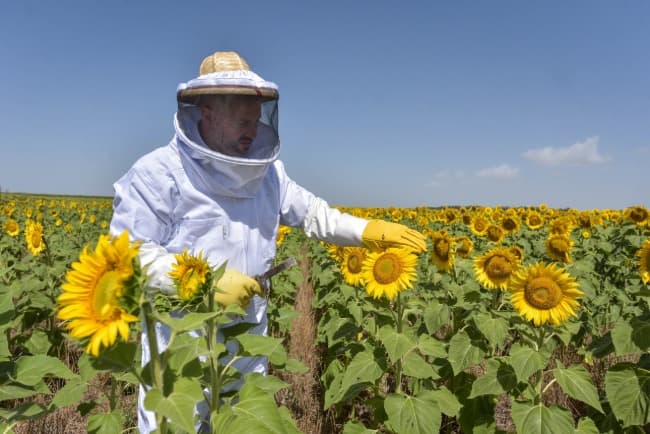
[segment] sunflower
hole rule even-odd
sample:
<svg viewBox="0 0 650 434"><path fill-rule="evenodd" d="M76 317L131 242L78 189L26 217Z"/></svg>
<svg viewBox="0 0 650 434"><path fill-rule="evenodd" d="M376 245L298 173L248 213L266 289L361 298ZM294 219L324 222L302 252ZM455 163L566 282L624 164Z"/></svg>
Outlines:
<svg viewBox="0 0 650 434"><path fill-rule="evenodd" d="M345 251L345 247L339 246L334 244L324 243L326 249L330 255L331 258L333 259L337 262L342 262L344 253Z"/></svg>
<svg viewBox="0 0 650 434"><path fill-rule="evenodd" d="M546 249L546 253L549 258L567 263L571 263L570 251L574 244L570 237L565 235L558 235L550 234L545 243Z"/></svg>
<svg viewBox="0 0 650 434"><path fill-rule="evenodd" d="M362 247L349 247L344 248L343 255L341 262L341 267L345 282L352 286L360 286L362 283L362 265L366 257L366 249Z"/></svg>
<svg viewBox="0 0 650 434"><path fill-rule="evenodd" d="M25 236L28 250L33 254L31 255L38 256L45 248L45 243L43 239L43 228L40 222L27 221L25 229Z"/></svg>
<svg viewBox="0 0 650 434"><path fill-rule="evenodd" d="M570 235L572 228L572 223L568 217L559 217L552 220L549 224L549 234L555 235L568 236Z"/></svg>
<svg viewBox="0 0 650 434"><path fill-rule="evenodd" d="M431 260L438 268L441 272L448 272L454 265L454 259L453 241L451 237L444 231L437 231L433 232L429 235L433 246Z"/></svg>
<svg viewBox="0 0 650 434"><path fill-rule="evenodd" d="M471 222L470 229L473 234L477 236L483 236L487 230L490 223L486 217L482 215L476 215Z"/></svg>
<svg viewBox="0 0 650 434"><path fill-rule="evenodd" d="M501 221L501 227L505 232L510 233L515 233L520 229L521 223L520 219L513 213L509 213L503 217Z"/></svg>
<svg viewBox="0 0 650 434"><path fill-rule="evenodd" d="M533 210L528 210L525 221L527 226L532 230L536 230L544 226L544 218L537 211Z"/></svg>
<svg viewBox="0 0 650 434"><path fill-rule="evenodd" d="M642 280L645 284L650 283L650 238L642 244L641 248L637 251L636 256L640 257L639 265L639 269Z"/></svg>
<svg viewBox="0 0 650 434"><path fill-rule="evenodd" d="M473 249L473 242L468 236L462 236L455 239L457 246L455 251L458 256L465 258L469 256Z"/></svg>
<svg viewBox="0 0 650 434"><path fill-rule="evenodd" d="M281 224L278 230L276 241L276 246L280 246L284 240L284 237L291 231L291 227L282 225Z"/></svg>
<svg viewBox="0 0 650 434"><path fill-rule="evenodd" d="M502 240L505 234L503 229L499 226L495 224L490 224L487 229L486 232L486 236L488 240L494 243L500 243Z"/></svg>
<svg viewBox="0 0 650 434"><path fill-rule="evenodd" d="M634 206L627 208L624 212L624 216L628 219L641 226L647 223L650 218L650 214L644 206L638 205L639 206Z"/></svg>
<svg viewBox="0 0 650 434"><path fill-rule="evenodd" d="M6 233L12 237L16 237L20 232L20 227L18 223L14 220L10 219L5 222L4 226Z"/></svg>
<svg viewBox="0 0 650 434"><path fill-rule="evenodd" d="M417 256L408 249L402 248L389 248L384 251L374 251L368 252L362 266L362 274L366 287L366 292L375 299L385 295L391 301L399 292L412 286L412 283L417 277L416 267L417 263Z"/></svg>
<svg viewBox="0 0 650 434"><path fill-rule="evenodd" d="M520 263L522 262L525 254L524 253L524 249L517 245L512 245L507 248L510 250Z"/></svg>
<svg viewBox="0 0 650 434"><path fill-rule="evenodd" d="M576 310L579 306L578 299L583 295L575 278L571 276L562 268L552 264L537 263L518 271L511 280L509 287L512 305L522 317L538 326L548 323L558 326L564 322L570 317L576 317Z"/></svg>
<svg viewBox="0 0 650 434"><path fill-rule="evenodd" d="M474 259L473 267L475 272L476 278L479 283L486 288L491 289L506 289L510 278L517 269L519 265L519 261L509 248L496 248L487 252L483 255Z"/></svg>
<svg viewBox="0 0 650 434"><path fill-rule="evenodd" d="M176 288L178 296L183 300L191 300L205 288L210 267L206 260L202 257L202 251L196 256L190 255L187 248L180 254L175 254L176 263L172 264L172 269L168 274L173 281L174 287Z"/></svg>
<svg viewBox="0 0 650 434"><path fill-rule="evenodd" d="M66 327L70 332L71 337L88 341L86 348L87 353L98 356L101 347L109 347L115 343L118 335L125 341L129 336L129 323L137 321L138 317L131 314L125 309L123 301L128 298L135 299L137 286L135 260L138 254L138 246L130 244L128 232L124 231L119 237L111 238L107 235L101 235L94 250L90 250L87 244L80 254L79 261L72 264L72 269L66 273L65 282L61 287L63 292L57 299L59 310L57 318L68 322Z"/></svg>

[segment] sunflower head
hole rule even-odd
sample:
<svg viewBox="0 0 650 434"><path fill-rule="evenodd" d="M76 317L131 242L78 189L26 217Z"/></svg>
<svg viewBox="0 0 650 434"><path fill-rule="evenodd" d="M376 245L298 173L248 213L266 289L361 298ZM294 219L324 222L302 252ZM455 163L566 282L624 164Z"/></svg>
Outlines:
<svg viewBox="0 0 650 434"><path fill-rule="evenodd" d="M639 257L639 270L641 277L642 281L646 284L650 283L650 238L643 243L641 247L635 255Z"/></svg>
<svg viewBox="0 0 650 434"><path fill-rule="evenodd" d="M431 258L432 262L437 266L440 271L445 272L449 271L454 266L454 259L453 240L446 231L435 231L429 235L433 246Z"/></svg>
<svg viewBox="0 0 650 434"><path fill-rule="evenodd" d="M4 223L4 228L7 234L12 237L16 237L20 232L20 227L18 223L13 219L9 219Z"/></svg>
<svg viewBox="0 0 650 434"><path fill-rule="evenodd" d="M41 223L29 220L26 222L25 233L25 237L28 250L33 254L31 255L38 256L45 248L45 243L43 237L43 228Z"/></svg>
<svg viewBox="0 0 650 434"><path fill-rule="evenodd" d="M650 214L648 210L643 206L634 206L627 208L624 212L625 217L638 225L644 225L648 222L650 218Z"/></svg>
<svg viewBox="0 0 650 434"><path fill-rule="evenodd" d="M516 245L512 245L508 247L509 251L516 257L520 264L523 260L524 256L524 251L520 246Z"/></svg>
<svg viewBox="0 0 650 434"><path fill-rule="evenodd" d="M486 288L491 289L506 289L510 279L519 266L519 262L516 256L511 252L509 248L495 248L476 258L473 265L477 281Z"/></svg>
<svg viewBox="0 0 650 434"><path fill-rule="evenodd" d="M539 228L543 227L545 223L544 219L541 214L534 210L529 210L527 213L525 222L528 227L533 230L539 229Z"/></svg>
<svg viewBox="0 0 650 434"><path fill-rule="evenodd" d="M209 264L202 256L202 252L199 252L197 256L190 255L187 247L182 254L175 254L176 262L172 265L172 269L169 273L169 276L172 280L175 288L180 299L184 301L190 301L199 295L203 294L210 285L209 279L211 270Z"/></svg>
<svg viewBox="0 0 650 434"><path fill-rule="evenodd" d="M494 243L498 243L502 241L503 238L505 233L501 227L495 224L489 224L488 227L486 231L486 236L488 240Z"/></svg>
<svg viewBox="0 0 650 434"><path fill-rule="evenodd" d="M474 217L471 222L470 229L473 234L477 236L481 236L484 235L488 228L490 221L483 215L479 214Z"/></svg>
<svg viewBox="0 0 650 434"><path fill-rule="evenodd" d="M363 284L362 271L362 265L366 257L366 249L362 247L346 247L344 250L341 262L341 269L345 282L349 285L357 287Z"/></svg>
<svg viewBox="0 0 650 434"><path fill-rule="evenodd" d="M576 316L576 311L579 306L578 299L583 295L576 280L563 269L553 264L547 265L543 263L537 263L525 268L520 269L512 278L509 289L513 306L522 317L538 326L548 323L558 326L564 322L570 317Z"/></svg>
<svg viewBox="0 0 650 434"><path fill-rule="evenodd" d="M547 256L555 260L567 263L571 263L570 251L574 244L570 237L566 235L562 235L550 234L545 243Z"/></svg>
<svg viewBox="0 0 650 434"><path fill-rule="evenodd" d="M501 227L505 232L509 233L513 233L518 231L521 225L521 223L518 217L511 213L503 217L501 221Z"/></svg>
<svg viewBox="0 0 650 434"><path fill-rule="evenodd" d="M383 296L391 300L400 292L411 287L413 282L417 277L416 267L417 263L417 256L408 249L400 248L389 248L383 251L369 251L362 265L362 271L367 293L374 298L379 298Z"/></svg>
<svg viewBox="0 0 650 434"><path fill-rule="evenodd" d="M473 242L468 236L462 236L455 239L456 245L456 254L463 258L468 258L471 253L473 249Z"/></svg>
<svg viewBox="0 0 650 434"><path fill-rule="evenodd" d="M129 324L138 320L137 313L139 294L141 288L139 263L137 259L138 251L138 244L130 243L128 232L124 231L119 237L112 238L107 235L101 235L93 251L86 245L79 256L79 261L72 264L72 269L66 273L61 295L57 299L58 310L57 318L67 322L66 327L70 332L71 337L82 340L86 345L86 352L98 357L101 348L113 345L116 341L118 335L126 341L129 336Z"/></svg>

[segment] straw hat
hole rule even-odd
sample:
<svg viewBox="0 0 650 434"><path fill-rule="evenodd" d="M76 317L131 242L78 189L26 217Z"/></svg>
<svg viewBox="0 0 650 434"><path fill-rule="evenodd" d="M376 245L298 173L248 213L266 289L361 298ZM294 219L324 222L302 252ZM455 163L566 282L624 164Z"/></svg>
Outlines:
<svg viewBox="0 0 650 434"><path fill-rule="evenodd" d="M196 97L201 95L222 94L248 95L259 96L269 100L278 99L278 92L274 85L268 87L264 86L266 82L251 70L246 60L234 51L218 51L204 58L199 67L199 78L191 81L191 85L178 90L177 96L180 101L187 102L196 101Z"/></svg>

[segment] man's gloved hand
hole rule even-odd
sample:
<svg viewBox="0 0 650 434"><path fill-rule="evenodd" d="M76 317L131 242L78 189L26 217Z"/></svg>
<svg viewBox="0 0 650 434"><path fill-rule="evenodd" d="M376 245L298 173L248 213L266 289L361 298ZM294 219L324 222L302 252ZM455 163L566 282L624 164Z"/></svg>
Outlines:
<svg viewBox="0 0 650 434"><path fill-rule="evenodd" d="M216 301L224 307L236 304L240 305L244 310L248 305L251 297L255 294L263 297L263 292L260 286L256 280L236 270L227 268L221 278L215 284L218 290L214 296Z"/></svg>
<svg viewBox="0 0 650 434"><path fill-rule="evenodd" d="M381 220L370 220L366 226L362 235L362 242L364 246L370 249L383 249L391 247L403 247L408 248L418 254L424 252L427 248L425 236L418 232L403 225Z"/></svg>

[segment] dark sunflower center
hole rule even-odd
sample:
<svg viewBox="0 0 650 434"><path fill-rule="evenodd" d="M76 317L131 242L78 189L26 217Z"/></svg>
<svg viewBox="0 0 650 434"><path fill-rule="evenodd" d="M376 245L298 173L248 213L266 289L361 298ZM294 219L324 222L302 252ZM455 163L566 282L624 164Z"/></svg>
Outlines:
<svg viewBox="0 0 650 434"><path fill-rule="evenodd" d="M400 260L395 254L389 253L383 253L376 261L373 268L373 275L376 281L381 284L389 284L395 282L400 276L402 269Z"/></svg>
<svg viewBox="0 0 650 434"><path fill-rule="evenodd" d="M356 274L360 272L362 267L363 258L361 258L359 254L355 253L348 255L347 265L349 272L353 274Z"/></svg>
<svg viewBox="0 0 650 434"><path fill-rule="evenodd" d="M630 219L638 223L645 221L648 217L648 211L642 208L634 208L630 213Z"/></svg>
<svg viewBox="0 0 650 434"><path fill-rule="evenodd" d="M434 244L434 249L436 256L440 259L445 261L448 260L449 255L449 251L450 245L448 240L444 239L438 239Z"/></svg>
<svg viewBox="0 0 650 434"><path fill-rule="evenodd" d="M507 218L503 221L502 225L504 229L508 231L512 231L516 229L517 228L517 224L516 223L513 219L509 218Z"/></svg>
<svg viewBox="0 0 650 434"><path fill-rule="evenodd" d="M41 239L41 234L37 232L36 232L31 235L31 243L34 248L37 248L41 246L42 238Z"/></svg>
<svg viewBox="0 0 650 434"><path fill-rule="evenodd" d="M487 225L484 221L480 220L478 220L474 222L474 226L476 231L480 232L484 231L486 229Z"/></svg>
<svg viewBox="0 0 650 434"><path fill-rule="evenodd" d="M506 279L512 274L513 270L513 264L506 257L499 255L495 255L489 258L488 258L485 264L485 271L488 276L493 279Z"/></svg>
<svg viewBox="0 0 650 434"><path fill-rule="evenodd" d="M487 238L491 241L498 241L501 239L502 233L500 229L496 226L490 226L487 231Z"/></svg>
<svg viewBox="0 0 650 434"><path fill-rule="evenodd" d="M547 310L556 307L561 301L563 294L561 289L555 281L548 277L537 277L527 283L524 292L524 297L528 304L533 307L540 310Z"/></svg>
<svg viewBox="0 0 650 434"><path fill-rule="evenodd" d="M538 215L534 214L529 217L529 224L533 226L537 226L541 225L542 222L540 217Z"/></svg>
<svg viewBox="0 0 650 434"><path fill-rule="evenodd" d="M465 239L462 239L460 245L456 250L457 253L462 256L465 256L469 254L471 247L469 241Z"/></svg>
<svg viewBox="0 0 650 434"><path fill-rule="evenodd" d="M113 270L103 274L97 282L93 296L93 307L96 318L100 321L110 321L115 319L120 314L120 309L117 303L117 299L120 295L122 286L122 282L117 271Z"/></svg>

